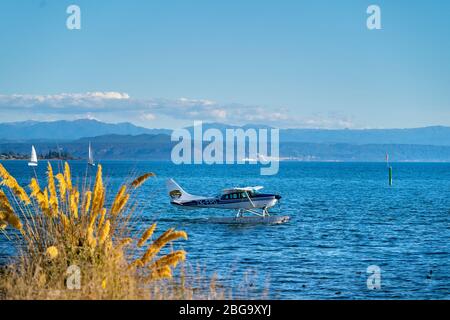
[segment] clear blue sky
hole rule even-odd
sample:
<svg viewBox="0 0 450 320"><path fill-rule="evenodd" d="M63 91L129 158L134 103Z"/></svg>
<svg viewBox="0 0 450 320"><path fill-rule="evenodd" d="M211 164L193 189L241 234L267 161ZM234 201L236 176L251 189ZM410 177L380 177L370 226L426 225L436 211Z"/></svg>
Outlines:
<svg viewBox="0 0 450 320"><path fill-rule="evenodd" d="M434 125L450 125L450 1L381 1L345 0L341 1L233 0L222 1L200 0L130 0L126 1L38 0L1 0L0 5L0 113L1 121L67 119L91 117L110 122L129 121L149 127L171 127L192 123L193 119L234 123L255 122L292 127L366 128L411 127ZM382 30L367 30L366 25L366 9L371 3L381 6ZM66 29L66 7L75 3L81 7L81 30ZM87 92L109 92L101 95ZM112 92L122 93L116 97Z"/></svg>

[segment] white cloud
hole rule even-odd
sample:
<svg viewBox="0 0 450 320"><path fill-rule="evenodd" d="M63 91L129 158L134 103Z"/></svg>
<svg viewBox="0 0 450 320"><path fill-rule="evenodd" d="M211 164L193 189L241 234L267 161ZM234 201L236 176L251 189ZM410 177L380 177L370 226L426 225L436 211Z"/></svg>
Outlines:
<svg viewBox="0 0 450 320"><path fill-rule="evenodd" d="M339 129L350 128L355 128L354 122L352 118L341 114L336 112L331 112L327 114L319 113L315 114L307 118L303 118L298 120L302 127L309 128Z"/></svg>
<svg viewBox="0 0 450 320"><path fill-rule="evenodd" d="M154 114L150 113L146 113L142 115L142 119L145 120L147 120L152 121L156 119L156 116Z"/></svg>
<svg viewBox="0 0 450 320"><path fill-rule="evenodd" d="M227 118L227 114L226 110L222 109L214 109L212 110L211 111L211 115L220 119L225 119Z"/></svg>
<svg viewBox="0 0 450 320"><path fill-rule="evenodd" d="M257 123L282 127L344 128L353 126L351 120L340 115L332 114L325 116L319 115L303 118L285 108L274 108L236 104L221 104L211 100L203 99L192 99L184 97L177 99L133 99L128 93L112 92L64 93L52 95L23 95L19 94L7 95L0 95L0 116L10 118L9 121L22 120L25 114L28 119L88 118L110 121L128 121L133 122L152 121L163 118L186 122L195 120L210 121L215 121L233 124Z"/></svg>
<svg viewBox="0 0 450 320"><path fill-rule="evenodd" d="M129 99L130 97L127 93L109 92L91 92L93 93L88 93L87 96L90 97L104 99L118 99L120 100L125 99Z"/></svg>
<svg viewBox="0 0 450 320"><path fill-rule="evenodd" d="M82 119L96 120L100 120L93 115L94 114L88 113L84 116L79 117Z"/></svg>

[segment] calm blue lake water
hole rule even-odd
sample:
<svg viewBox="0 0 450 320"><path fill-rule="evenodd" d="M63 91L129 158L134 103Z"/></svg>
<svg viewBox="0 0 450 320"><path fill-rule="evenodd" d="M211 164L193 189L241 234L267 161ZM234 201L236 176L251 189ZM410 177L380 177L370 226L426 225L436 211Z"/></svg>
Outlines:
<svg viewBox="0 0 450 320"><path fill-rule="evenodd" d="M152 171L159 177L148 181L139 191L138 198L145 204L140 216L145 226L155 220L159 222L159 231L171 226L186 230L190 237L187 242L178 241L177 246L187 249L190 266L204 266L209 274L217 273L224 285L233 288L234 297L261 298L265 291L272 299L381 299L450 299L450 164L438 163L394 163L394 186L388 187L388 173L385 163L282 163L278 176L260 176L258 165L176 166L168 162L102 162L107 183L115 192L121 182L132 175ZM210 216L226 216L234 213L220 210L181 210L169 205L164 182L169 177L175 178L187 192L214 195L223 188L239 185L264 185L267 192L276 192L282 194L281 206L271 211L293 217L288 224L273 226L235 226L206 223L204 218ZM22 183L27 184L32 174L24 162L2 162L8 170ZM367 290L367 270L369 265L378 265L381 269L381 290ZM83 177L87 169L85 162L72 162L73 176ZM0 234L0 254L7 255L8 245ZM38 169L38 175L44 178L46 166L42 162ZM427 277L431 269L433 275Z"/></svg>

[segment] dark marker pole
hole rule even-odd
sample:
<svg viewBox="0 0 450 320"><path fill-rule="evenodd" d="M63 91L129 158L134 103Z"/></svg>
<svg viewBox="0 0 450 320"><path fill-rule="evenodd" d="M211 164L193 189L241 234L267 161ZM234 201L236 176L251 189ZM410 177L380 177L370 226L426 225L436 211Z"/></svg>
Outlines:
<svg viewBox="0 0 450 320"><path fill-rule="evenodd" d="M389 159L389 155L386 151L386 166L388 167L389 177L389 186L392 186L393 175L392 172L392 166L390 166Z"/></svg>
<svg viewBox="0 0 450 320"><path fill-rule="evenodd" d="M393 167L389 166L389 186L392 186L393 181L392 168Z"/></svg>

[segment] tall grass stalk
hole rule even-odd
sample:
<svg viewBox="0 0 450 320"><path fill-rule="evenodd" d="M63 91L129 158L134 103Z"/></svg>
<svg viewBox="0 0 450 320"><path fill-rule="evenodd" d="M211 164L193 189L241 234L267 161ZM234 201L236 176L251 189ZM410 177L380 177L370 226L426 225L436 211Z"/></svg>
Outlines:
<svg viewBox="0 0 450 320"><path fill-rule="evenodd" d="M130 203L130 196L154 173L147 173L120 187L111 204L106 203L108 191L103 182L102 167L98 166L92 189L91 182L84 181L82 191L73 183L69 164L65 163L61 173L54 174L52 165L48 163L46 185L42 187L36 178L32 178L27 188L29 192L18 183L0 163L0 230L17 250L17 255L9 265L2 267L0 274L0 297L6 299L163 299L222 298L215 290L198 291L185 285L186 274L183 267L174 275L175 268L186 259L186 252L182 250L173 250L174 241L188 238L186 232L170 228L156 237L157 224L150 225L140 236L132 235L130 223L138 205Z"/></svg>

